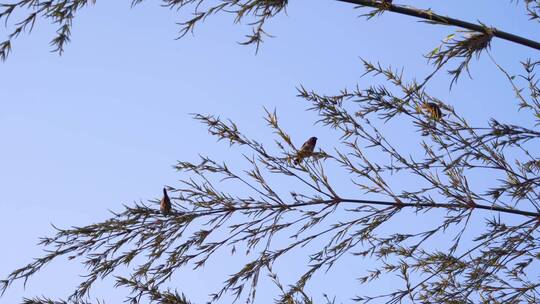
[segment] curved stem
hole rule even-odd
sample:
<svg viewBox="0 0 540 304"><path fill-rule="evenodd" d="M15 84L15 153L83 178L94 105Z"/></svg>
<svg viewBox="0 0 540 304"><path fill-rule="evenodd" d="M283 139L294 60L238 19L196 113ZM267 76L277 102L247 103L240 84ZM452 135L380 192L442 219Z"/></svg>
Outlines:
<svg viewBox="0 0 540 304"><path fill-rule="evenodd" d="M430 11L417 9L389 4L385 4L384 10L423 19L442 24L456 26L483 33L486 33L487 28L482 25L468 22L436 14ZM491 28L489 33L496 37L535 49L540 50L540 43L529 39L493 28ZM365 6L377 8L382 8L382 1L370 0L336 0L338 1Z"/></svg>

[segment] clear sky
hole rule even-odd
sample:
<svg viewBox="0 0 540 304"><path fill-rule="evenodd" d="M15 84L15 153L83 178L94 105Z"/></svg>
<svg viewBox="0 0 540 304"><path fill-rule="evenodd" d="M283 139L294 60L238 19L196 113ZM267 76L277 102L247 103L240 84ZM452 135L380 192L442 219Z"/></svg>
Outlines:
<svg viewBox="0 0 540 304"><path fill-rule="evenodd" d="M74 22L72 40L61 57L50 52L49 40L54 36L54 27L40 21L31 35L23 35L14 42L12 55L0 67L0 242L0 278L18 266L22 266L41 253L36 244L39 237L53 233L51 222L60 227L88 224L107 218L109 210L121 210L121 205L160 197L162 185L177 185L178 176L171 166L178 160L196 160L199 152L225 161L234 150L208 136L205 128L190 118L189 113L209 113L232 119L252 137L270 136L262 117L264 107L275 108L298 146L316 131L321 146L330 150L336 143L323 140L329 131L313 126L316 116L305 110L306 104L296 97L298 84L328 95L356 85L362 72L360 57L405 69L406 74L420 78L430 69L422 55L433 49L452 29L422 24L411 18L388 14L367 23L351 5L330 0L291 0L286 15L281 15L270 21L268 29L276 38L267 39L256 56L253 47L236 44L251 30L246 26L233 24L232 16L217 16L196 28L195 35L174 41L178 28L175 24L186 16L159 6L154 0L131 9L129 1L98 1L95 7L83 10ZM499 116L509 122L520 122L511 90L485 55L471 65L474 82L464 77L450 93L445 79L435 80L430 92L448 101L458 110L466 108L472 123L485 123L489 116ZM430 5L435 11L473 22L477 20L540 41L539 24L528 22L521 7L506 1L481 0L419 1L393 1L423 7ZM20 281L7 291L0 303L18 303L23 296L66 297L80 280L81 266L60 260L33 278L24 290ZM203 273L191 274L170 285L184 291L192 299L201 303L225 277L212 281L212 268L210 264ZM515 72L519 71L518 61L539 53L495 39L492 45L493 54L501 63ZM339 266L326 285L328 293L354 288L353 277L361 272ZM94 295L111 303L122 299L122 293L112 291L108 294L97 291ZM389 135L399 139L399 129ZM225 256L216 264L224 264L229 256ZM355 270L362 270L362 262L357 262ZM351 282L339 281L344 277L351 278ZM5 36L8 31L0 29L0 35ZM345 296L339 302L349 302Z"/></svg>

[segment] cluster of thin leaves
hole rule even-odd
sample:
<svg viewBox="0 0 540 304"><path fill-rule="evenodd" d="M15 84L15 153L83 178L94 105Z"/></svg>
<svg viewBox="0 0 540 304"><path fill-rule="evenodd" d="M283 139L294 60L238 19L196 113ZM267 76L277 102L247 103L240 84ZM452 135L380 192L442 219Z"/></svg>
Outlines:
<svg viewBox="0 0 540 304"><path fill-rule="evenodd" d="M483 51L489 49L491 41L493 37L492 29L485 27L485 32L467 31L460 31L458 36L455 34L451 34L444 39L441 45L425 56L439 69L452 59L456 59L461 61L457 67L448 71L448 72L452 77L451 85L456 82L464 70L469 74L469 64L474 55L477 59Z"/></svg>
<svg viewBox="0 0 540 304"><path fill-rule="evenodd" d="M539 21L540 19L540 1L536 0L528 0L526 1L527 7L527 11L531 20L534 20Z"/></svg>
<svg viewBox="0 0 540 304"><path fill-rule="evenodd" d="M540 1L538 0L524 0L526 10L530 20L540 21ZM519 0L515 1L519 3Z"/></svg>
<svg viewBox="0 0 540 304"><path fill-rule="evenodd" d="M397 303L406 299L428 303L464 303L480 301L492 303L537 303L540 299L540 283L531 272L538 268L540 260L539 228L540 220L540 160L528 150L527 144L539 139L540 132L522 126L510 125L494 120L485 127L472 127L448 104L431 96L416 83L405 81L401 73L364 61L366 74L381 75L389 82L389 86L377 86L351 91L345 90L334 96L324 96L300 87L299 96L311 103L310 109L318 113L320 123L337 130L343 140L333 152L319 150L310 158L296 166L293 161L297 149L288 133L280 126L276 113L267 111L265 120L276 135L275 148L269 149L262 143L246 136L235 123L209 115L194 115L219 139L247 150L245 159L251 168L243 173L235 172L224 163L202 156L199 162L178 162L176 169L187 174L180 187L171 187L174 211L168 215L162 215L154 205L141 204L129 206L106 221L86 226L59 230L55 236L41 239L47 254L10 274L2 283L3 291L16 280L26 280L52 260L62 256L81 261L89 269L83 281L67 299L72 304L85 300L96 280L114 276L118 287L128 288L131 294L126 300L131 303L188 303L186 298L176 291L162 290L170 279L188 266L199 270L210 259L224 252L246 255L250 260L226 280L222 288L210 295L210 303L221 301L227 295L254 303L259 282L265 274L281 291L274 299L276 303L313 303L308 284L324 271L328 271L345 256L371 258L380 262L378 267L359 275L358 283L365 284L388 275L396 275L403 279L403 288L384 294L358 295L353 300L360 303L378 302ZM422 156L404 155L373 122L378 121L405 120L421 134ZM280 281L291 274L276 273L273 267L286 257L316 241L324 242L307 256L305 271L291 284L285 285ZM404 233L383 233L379 228L403 213L418 217L440 217L439 222L430 229ZM532 87L519 91L529 106L538 112L538 85L533 73L537 63L527 62L524 79ZM347 180L358 190L358 197L345 198L335 189L331 180L343 182ZM428 102L436 103L445 114L442 120L434 120L418 106ZM493 178L486 189L471 185L468 180L478 171ZM473 218L485 220L486 229L473 232L473 239L462 239ZM286 192L268 181L270 175L277 175L288 184L298 183L300 188ZM392 177L399 179L418 179L420 188L395 187L389 182ZM450 240L444 249L426 245L441 235ZM342 166L341 175L329 177L327 167ZM390 164L383 158L372 159L366 156L371 151L391 157ZM129 277L117 275L117 269L128 265L131 270ZM283 235L291 239L289 243L271 241ZM47 299L34 299L32 303L57 303ZM133 261L142 259L142 263L131 265Z"/></svg>
<svg viewBox="0 0 540 304"><path fill-rule="evenodd" d="M451 86L457 81L463 71L469 72L469 65L472 58L474 57L478 58L482 52L489 49L490 45L495 29L480 23L480 29L474 30L460 30L447 36L440 45L427 54L426 57L435 67L435 73L452 60L456 60L460 62L456 67L447 71L452 77ZM364 0L366 1L357 1L361 7L367 6L373 9L362 15L368 19L379 16L388 11L400 6L389 2ZM411 7L407 7L409 10L423 14L425 19L423 22L429 24L451 26L460 26L452 22L453 19L436 14L430 9L422 9Z"/></svg>
<svg viewBox="0 0 540 304"><path fill-rule="evenodd" d="M527 82L527 89L529 98L523 97L521 88L517 90L518 96L520 100L520 109L524 108L532 111L535 116L537 121L535 125L540 125L540 89L539 80L536 76L536 71L540 66L540 61L533 61L529 59L528 61L522 62L523 67L527 73L519 76Z"/></svg>
<svg viewBox="0 0 540 304"><path fill-rule="evenodd" d="M0 43L0 59L5 60L11 51L13 40L24 32L31 32L38 19L48 20L57 26L56 34L51 43L54 52L62 53L66 45L70 40L73 20L77 13L83 8L96 3L96 0L21 0L14 3L0 3L0 21L4 21L5 25L8 26L8 21L13 15L24 16L21 20L14 21L6 40ZM191 8L193 16L187 20L179 23L180 29L178 37L182 37L193 31L196 25L210 16L221 12L233 14L236 22L241 22L246 16L250 18L249 24L252 28L252 33L246 36L246 40L241 44L255 44L257 48L267 34L264 29L266 22L272 17L285 10L288 0L162 0L162 6L175 10L181 10L185 8ZM132 7L140 4L144 0L132 0Z"/></svg>

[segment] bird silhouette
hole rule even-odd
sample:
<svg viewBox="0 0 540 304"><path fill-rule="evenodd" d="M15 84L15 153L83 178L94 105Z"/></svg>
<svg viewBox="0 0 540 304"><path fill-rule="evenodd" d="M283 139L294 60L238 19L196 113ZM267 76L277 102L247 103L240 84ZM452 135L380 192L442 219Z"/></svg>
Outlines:
<svg viewBox="0 0 540 304"><path fill-rule="evenodd" d="M311 137L304 143L300 149L296 154L294 161L294 162L297 166L303 159L312 155L317 141L317 137Z"/></svg>
<svg viewBox="0 0 540 304"><path fill-rule="evenodd" d="M160 206L161 213L166 215L169 214L171 211L171 202L169 196L168 196L166 188L163 188L163 198L161 199Z"/></svg>

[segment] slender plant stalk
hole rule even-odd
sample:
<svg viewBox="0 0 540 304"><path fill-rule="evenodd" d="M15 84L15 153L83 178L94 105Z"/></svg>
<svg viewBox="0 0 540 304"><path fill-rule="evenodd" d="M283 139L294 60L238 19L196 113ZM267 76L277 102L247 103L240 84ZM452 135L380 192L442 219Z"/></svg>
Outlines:
<svg viewBox="0 0 540 304"><path fill-rule="evenodd" d="M456 26L479 32L484 33L489 29L491 32L490 34L496 37L539 50L540 50L540 43L526 38L493 28L487 28L483 25L472 23L457 19L439 15L427 10L420 10L391 4L385 5L385 10L396 13L415 17L443 24ZM381 8L381 1L369 0L336 0L338 1L365 6L377 8Z"/></svg>
<svg viewBox="0 0 540 304"><path fill-rule="evenodd" d="M318 200L300 203L281 205L265 206L266 209L273 209L292 208L335 203L352 203L370 205L406 207L431 208L460 209L479 209L526 216L533 217L538 217L540 221L540 213L536 212L506 208L502 207L477 204L473 207L462 204L438 203L399 203L388 201L368 200L358 199L336 198L337 199L325 200ZM231 209L224 208L222 209L216 209L209 211L205 210L201 210L202 215L209 215L219 213L230 210ZM251 206L247 207L242 207L234 208L234 211L249 210L263 209L263 207L257 206ZM184 212L176 212L176 214L182 215Z"/></svg>

